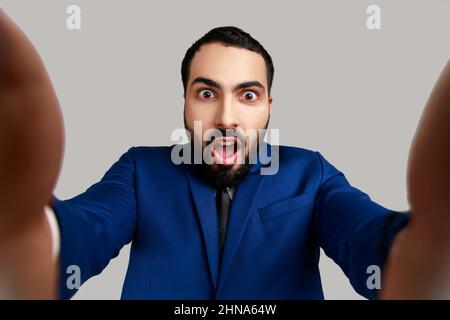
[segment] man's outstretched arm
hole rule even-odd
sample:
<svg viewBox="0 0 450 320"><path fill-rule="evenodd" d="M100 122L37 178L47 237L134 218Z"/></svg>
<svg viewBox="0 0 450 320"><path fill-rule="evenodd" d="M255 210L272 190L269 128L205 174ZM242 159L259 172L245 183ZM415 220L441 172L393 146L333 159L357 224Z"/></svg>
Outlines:
<svg viewBox="0 0 450 320"><path fill-rule="evenodd" d="M44 212L44 206L50 202L53 189L56 183L62 159L63 147L63 123L56 96L44 66L32 44L0 8L0 298L53 298L56 294L56 265L51 252L51 234Z"/></svg>
<svg viewBox="0 0 450 320"><path fill-rule="evenodd" d="M412 213L412 218L408 226L397 236L390 255L385 272L381 293L381 297L387 299L450 299L450 60L443 71L431 94L422 116L411 147L408 166L408 197Z"/></svg>

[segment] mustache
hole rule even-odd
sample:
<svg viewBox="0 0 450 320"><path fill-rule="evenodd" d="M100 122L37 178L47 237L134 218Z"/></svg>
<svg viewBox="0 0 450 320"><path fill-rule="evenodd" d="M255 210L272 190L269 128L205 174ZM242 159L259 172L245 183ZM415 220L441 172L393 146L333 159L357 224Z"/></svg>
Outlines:
<svg viewBox="0 0 450 320"><path fill-rule="evenodd" d="M216 128L209 130L205 135L205 139L206 145L213 143L216 138L224 137L231 138L235 138L242 143L245 143L246 139L246 137L245 132L241 129L217 128Z"/></svg>

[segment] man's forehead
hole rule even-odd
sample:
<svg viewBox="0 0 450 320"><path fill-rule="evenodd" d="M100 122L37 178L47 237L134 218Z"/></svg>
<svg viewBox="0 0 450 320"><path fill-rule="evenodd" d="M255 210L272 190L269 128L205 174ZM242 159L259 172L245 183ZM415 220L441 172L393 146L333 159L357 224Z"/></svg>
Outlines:
<svg viewBox="0 0 450 320"><path fill-rule="evenodd" d="M267 89L267 76L265 60L260 54L246 49L230 46L226 46L219 43L211 43L202 46L195 54L190 66L189 82L199 76L213 80L225 86L231 86L243 82L251 80L258 81L262 83Z"/></svg>

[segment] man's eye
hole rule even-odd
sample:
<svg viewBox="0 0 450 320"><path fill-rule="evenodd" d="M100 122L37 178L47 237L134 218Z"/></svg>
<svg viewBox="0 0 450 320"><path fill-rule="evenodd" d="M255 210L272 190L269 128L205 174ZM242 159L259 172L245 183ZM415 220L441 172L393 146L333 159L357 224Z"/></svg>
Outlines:
<svg viewBox="0 0 450 320"><path fill-rule="evenodd" d="M203 99L209 99L214 98L214 94L211 90L207 89L203 89L198 92L199 97Z"/></svg>
<svg viewBox="0 0 450 320"><path fill-rule="evenodd" d="M258 98L256 93L252 91L245 91L242 96L242 98L246 101L254 101Z"/></svg>

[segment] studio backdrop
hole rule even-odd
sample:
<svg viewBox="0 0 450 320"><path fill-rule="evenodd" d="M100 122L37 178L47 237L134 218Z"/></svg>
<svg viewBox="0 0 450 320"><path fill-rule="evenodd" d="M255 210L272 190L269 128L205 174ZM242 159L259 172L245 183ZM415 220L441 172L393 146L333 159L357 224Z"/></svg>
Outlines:
<svg viewBox="0 0 450 320"><path fill-rule="evenodd" d="M269 128L280 129L280 144L296 146L319 151L334 165L345 174L350 183L370 195L373 200L388 208L400 211L408 209L406 190L406 171L409 148L420 116L435 81L449 58L450 50L450 0L419 0L267 1L229 1L59 0L1 0L0 5L28 35L42 56L58 95L64 117L66 140L63 168L55 191L57 197L67 199L80 193L99 180L111 165L131 146L173 144L170 138L173 130L183 127L183 90L180 73L181 61L188 47L197 39L214 27L232 25L243 29L259 40L272 56L275 68L272 117ZM101 274L89 280L73 299L119 299L129 257L129 246L126 246ZM339 267L322 253L320 263L325 299L360 299Z"/></svg>

